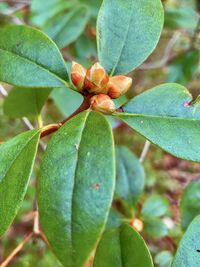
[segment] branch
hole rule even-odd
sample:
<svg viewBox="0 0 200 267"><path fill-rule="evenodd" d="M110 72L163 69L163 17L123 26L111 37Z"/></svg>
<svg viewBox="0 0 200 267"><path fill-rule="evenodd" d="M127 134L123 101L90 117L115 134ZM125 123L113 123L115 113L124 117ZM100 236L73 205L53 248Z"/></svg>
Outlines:
<svg viewBox="0 0 200 267"><path fill-rule="evenodd" d="M41 138L42 138L55 132L63 125L72 118L81 112L89 108L90 106L90 101L91 95L89 95L85 97L83 102L79 108L73 113L68 117L62 121L57 124L47 125L44 129L41 134Z"/></svg>
<svg viewBox="0 0 200 267"><path fill-rule="evenodd" d="M150 148L151 144L147 139L144 146L144 147L139 160L141 164L142 163L143 163L145 159Z"/></svg>
<svg viewBox="0 0 200 267"><path fill-rule="evenodd" d="M8 265L13 259L23 248L32 238L33 237L33 233L31 233L17 246L7 258L0 266L1 267L7 267Z"/></svg>

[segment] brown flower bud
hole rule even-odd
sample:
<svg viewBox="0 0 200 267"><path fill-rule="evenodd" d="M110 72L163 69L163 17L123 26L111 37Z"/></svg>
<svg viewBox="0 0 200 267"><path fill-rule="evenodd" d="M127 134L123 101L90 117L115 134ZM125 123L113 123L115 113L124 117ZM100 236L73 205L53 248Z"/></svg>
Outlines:
<svg viewBox="0 0 200 267"><path fill-rule="evenodd" d="M94 110L99 111L106 114L110 114L114 112L115 111L115 107L114 103L110 97L104 94L98 94L100 95L96 95L91 98L91 108Z"/></svg>
<svg viewBox="0 0 200 267"><path fill-rule="evenodd" d="M84 86L84 82L86 74L86 69L81 65L73 61L72 63L72 67L71 78L73 83L78 89L80 91L82 90Z"/></svg>
<svg viewBox="0 0 200 267"><path fill-rule="evenodd" d="M89 93L98 94L106 94L107 92L107 86L109 81L109 77L104 68L97 62L88 69L86 73L86 79L85 77L84 87Z"/></svg>
<svg viewBox="0 0 200 267"><path fill-rule="evenodd" d="M117 76L114 76L110 78L107 88L108 92L108 95L112 98L117 98L126 93L130 88L132 84L132 78L121 75Z"/></svg>

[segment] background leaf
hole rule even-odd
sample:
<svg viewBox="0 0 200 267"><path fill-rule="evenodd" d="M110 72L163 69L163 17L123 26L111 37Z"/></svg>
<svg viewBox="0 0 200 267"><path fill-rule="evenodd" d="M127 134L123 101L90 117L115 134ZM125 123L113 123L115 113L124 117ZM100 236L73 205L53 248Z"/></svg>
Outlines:
<svg viewBox="0 0 200 267"><path fill-rule="evenodd" d="M200 59L200 51L196 49L194 49L190 51L186 53L185 53L177 58L173 63L174 64L169 65L167 77L167 81L170 82L175 82L179 83L183 85L187 85L187 83L191 81L195 74L197 73L199 65Z"/></svg>
<svg viewBox="0 0 200 267"><path fill-rule="evenodd" d="M25 87L56 87L65 86L68 79L68 76L63 58L55 44L44 34L38 30L27 26L23 26L8 26L0 29L0 80L13 85Z"/></svg>
<svg viewBox="0 0 200 267"><path fill-rule="evenodd" d="M56 105L59 109L66 117L70 115L80 106L83 101L83 99L82 95L77 92L64 87L60 88L55 88L52 93L51 95Z"/></svg>
<svg viewBox="0 0 200 267"><path fill-rule="evenodd" d="M196 27L198 22L199 17L200 17L196 11L189 7L183 7L185 6L176 8L175 7L167 8L165 12L165 25L170 28L174 29L181 28L189 30L195 30Z"/></svg>
<svg viewBox="0 0 200 267"><path fill-rule="evenodd" d="M195 182L191 182L185 189L182 196L180 205L181 219L181 224L184 230L185 229L186 229L191 222L196 216L200 214L200 181L193 181Z"/></svg>
<svg viewBox="0 0 200 267"><path fill-rule="evenodd" d="M199 256L200 246L199 240L200 232L200 216L197 216L190 225L179 245L175 258L172 264L172 267L189 267L200 266L200 254Z"/></svg>
<svg viewBox="0 0 200 267"><path fill-rule="evenodd" d="M112 267L110 266L120 267L124 266L129 267L153 267L151 256L147 247L144 241L140 235L132 228L124 223L120 228L113 230L106 231L103 236L97 248L94 263L94 267Z"/></svg>
<svg viewBox="0 0 200 267"><path fill-rule="evenodd" d="M45 25L44 30L55 42L58 46L60 48L62 48L68 45L76 40L84 30L89 19L90 18L89 13L87 6L86 6L81 5L70 10L70 12L57 14Z"/></svg>
<svg viewBox="0 0 200 267"><path fill-rule="evenodd" d="M200 109L199 100L192 102L192 97L186 88L177 84L163 84L145 92L134 98L123 107L124 113L118 113L116 116L121 119L134 129L143 135L152 142L177 157L198 162L200 162L200 140L199 136L200 128L200 122L199 117Z"/></svg>
<svg viewBox="0 0 200 267"><path fill-rule="evenodd" d="M94 248L97 241L106 224L114 190L115 172L112 132L106 119L100 114L95 112L86 111L67 122L53 137L46 150L41 167L41 175L38 185L38 193L40 216L43 228L53 250L64 266L75 267L81 267L87 259Z"/></svg>
<svg viewBox="0 0 200 267"><path fill-rule="evenodd" d="M161 252L157 254L155 258L155 262L158 266L159 267L170 267L173 259L173 256L171 252L169 251L161 251Z"/></svg>
<svg viewBox="0 0 200 267"><path fill-rule="evenodd" d="M118 146L116 150L117 172L117 178L115 194L116 194L116 198L122 200L126 206L127 203L127 205L129 210L133 207L141 193L143 192L145 179L144 170L142 166L136 156L127 148L122 146Z"/></svg>
<svg viewBox="0 0 200 267"><path fill-rule="evenodd" d="M144 230L150 237L157 238L161 238L168 235L168 229L164 222L159 218L151 217L146 217L143 219L144 225Z"/></svg>
<svg viewBox="0 0 200 267"><path fill-rule="evenodd" d="M103 0L94 0L96 1L92 0L80 0L81 3L83 3L89 7L90 7L91 11L92 18L93 16L96 20L97 13L98 15L98 11L101 5L102 1Z"/></svg>
<svg viewBox="0 0 200 267"><path fill-rule="evenodd" d="M40 27L44 26L45 23L54 16L58 13L64 9L71 7L72 5L73 4L68 1L64 0L52 0L44 1L36 0L32 0L31 3L31 19L32 23Z"/></svg>
<svg viewBox="0 0 200 267"><path fill-rule="evenodd" d="M9 93L4 102L4 113L10 117L15 118L20 118L25 116L28 117L37 117L40 113L43 106L51 91L51 89L45 88L24 88L14 87Z"/></svg>
<svg viewBox="0 0 200 267"><path fill-rule="evenodd" d="M126 74L141 64L150 55L157 45L161 32L163 24L163 9L160 0L139 0L141 1L133 0L104 0L98 16L97 27L97 33L98 53L100 62L110 74Z"/></svg>
<svg viewBox="0 0 200 267"><path fill-rule="evenodd" d="M26 192L30 176L32 171L33 165L35 158L40 135L40 130L32 130L19 135L5 143L0 146L0 237L6 231L14 219L20 207Z"/></svg>
<svg viewBox="0 0 200 267"><path fill-rule="evenodd" d="M156 194L150 196L150 197L146 199L142 208L142 215L145 216L159 217L165 215L168 210L169 206L169 203L167 199L158 195L154 195Z"/></svg>

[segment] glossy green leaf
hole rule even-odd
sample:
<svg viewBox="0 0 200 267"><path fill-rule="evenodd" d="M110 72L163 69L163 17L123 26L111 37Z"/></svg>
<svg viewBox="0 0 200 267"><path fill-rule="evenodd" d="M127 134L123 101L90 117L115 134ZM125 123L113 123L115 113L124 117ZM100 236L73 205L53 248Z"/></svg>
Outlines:
<svg viewBox="0 0 200 267"><path fill-rule="evenodd" d="M81 267L89 257L97 242L105 226L108 216L114 192L115 178L115 170L114 149L112 133L110 126L104 116L98 113L89 110L80 114L69 121L54 135L48 146L43 159L41 168L40 177L38 184L38 196L40 216L41 222L45 233L55 254L66 267Z"/></svg>
<svg viewBox="0 0 200 267"><path fill-rule="evenodd" d="M200 232L200 216L197 216L190 225L179 245L175 258L172 264L172 267L195 267L200 266L200 244L199 240Z"/></svg>
<svg viewBox="0 0 200 267"><path fill-rule="evenodd" d="M144 216L159 217L165 215L167 212L169 207L169 203L167 199L158 195L151 195L150 197L146 199L142 208L142 215Z"/></svg>
<svg viewBox="0 0 200 267"><path fill-rule="evenodd" d="M157 238L161 238L168 235L168 229L164 222L159 218L147 217L145 217L143 221L144 223L144 230L150 237Z"/></svg>
<svg viewBox="0 0 200 267"><path fill-rule="evenodd" d="M144 187L145 176L144 175L144 170L142 166L137 158L128 148L122 146L118 147L117 146L116 154L117 170L117 174L116 191L115 189L116 197L118 198L124 202L130 207L128 208L133 207L133 206L136 202L138 198L143 191Z"/></svg>
<svg viewBox="0 0 200 267"><path fill-rule="evenodd" d="M160 0L125 0L104 0L98 16L97 29L97 38L99 59L101 63L110 74L126 74L141 64L152 52L155 48L159 40L163 25L163 8Z"/></svg>
<svg viewBox="0 0 200 267"><path fill-rule="evenodd" d="M175 29L180 28L190 30L195 30L196 26L197 26L198 20L200 17L196 11L195 13L195 10L189 7L176 7L178 8L170 7L172 8L167 8L165 14L165 25L170 28Z"/></svg>
<svg viewBox="0 0 200 267"><path fill-rule="evenodd" d="M19 25L17 26L8 26L0 29L0 81L21 87L56 87L65 86L68 79L68 75L63 58L55 44L43 33L36 29L26 26Z"/></svg>
<svg viewBox="0 0 200 267"><path fill-rule="evenodd" d="M94 263L94 267L153 267L153 264L150 253L145 242L141 236L134 229L129 226L125 224L120 227L120 228L112 230L106 231L103 236L97 248Z"/></svg>
<svg viewBox="0 0 200 267"><path fill-rule="evenodd" d="M200 128L200 121L199 117L200 111L200 107L198 98L195 102L191 103L192 97L186 88L180 85L171 83L173 84L166 84L160 85L150 90L149 90L134 98L123 107L124 113L119 113L115 115L148 139L168 152L178 157L193 161L200 162L200 140L199 136Z"/></svg>
<svg viewBox="0 0 200 267"><path fill-rule="evenodd" d="M195 181L191 183L185 188L185 189L182 196L180 205L181 219L181 223L183 228L186 229L191 222L196 216L200 214L200 181Z"/></svg>
<svg viewBox="0 0 200 267"><path fill-rule="evenodd" d="M190 51L186 53L185 53L177 58L171 65L169 65L167 77L167 81L170 82L176 82L183 85L187 85L192 79L195 74L197 73L199 65L200 57L200 51L196 49L194 49Z"/></svg>
<svg viewBox="0 0 200 267"><path fill-rule="evenodd" d="M13 118L20 118L25 116L28 117L35 117L39 115L43 106L51 91L51 89L45 88L24 88L14 87L10 92L6 98L4 102L4 113L9 116Z"/></svg>
<svg viewBox="0 0 200 267"><path fill-rule="evenodd" d="M26 192L30 176L32 171L33 165L35 158L40 135L40 130L33 130L21 134L14 138L1 145L0 146L0 237L6 231L14 219L21 205Z"/></svg>
<svg viewBox="0 0 200 267"><path fill-rule="evenodd" d="M68 12L62 12L49 20L49 22L45 25L44 30L55 42L58 46L60 48L62 48L68 45L76 40L84 30L89 19L89 11L87 7L88 6L77 6L79 7L75 7Z"/></svg>
<svg viewBox="0 0 200 267"><path fill-rule="evenodd" d="M71 90L67 88L63 87L64 88L55 88L52 93L51 95L56 105L62 113L63 115L68 116L72 114L81 104L83 102L83 98L82 95L77 92Z"/></svg>

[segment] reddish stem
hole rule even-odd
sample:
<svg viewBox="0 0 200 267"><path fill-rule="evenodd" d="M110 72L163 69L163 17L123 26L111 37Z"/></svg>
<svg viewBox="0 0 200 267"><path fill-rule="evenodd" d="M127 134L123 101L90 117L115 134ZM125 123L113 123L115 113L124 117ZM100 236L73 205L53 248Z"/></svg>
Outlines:
<svg viewBox="0 0 200 267"><path fill-rule="evenodd" d="M45 128L43 132L42 130L41 137L42 138L57 131L59 128L72 118L81 112L89 108L90 106L90 101L91 95L89 95L85 97L83 102L77 110L68 117L62 121L57 124L50 125L46 127Z"/></svg>

